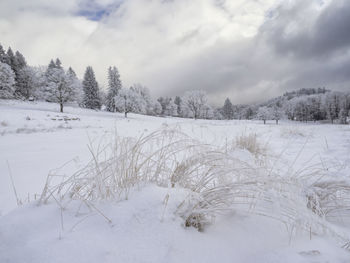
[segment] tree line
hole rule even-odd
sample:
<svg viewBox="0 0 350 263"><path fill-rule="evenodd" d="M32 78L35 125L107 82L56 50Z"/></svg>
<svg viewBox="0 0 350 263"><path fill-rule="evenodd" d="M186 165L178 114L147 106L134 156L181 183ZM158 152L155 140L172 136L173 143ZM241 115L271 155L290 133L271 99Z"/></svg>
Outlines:
<svg viewBox="0 0 350 263"><path fill-rule="evenodd" d="M221 112L224 119L259 119L264 121L265 124L267 120L275 120L277 124L280 119L289 119L289 120L305 122L312 121L327 121L332 123L336 122L342 124L346 124L350 115L350 92L343 92L331 91L324 88L313 88L307 89L303 88L298 90L286 93L282 96L274 98L264 103L252 105L233 105L227 98Z"/></svg>
<svg viewBox="0 0 350 263"><path fill-rule="evenodd" d="M240 105L233 105L228 97L222 107L213 107L209 104L206 92L202 90L193 90L185 92L182 96L152 98L148 88L140 84L135 84L128 88L123 87L120 74L116 66L110 66L107 71L108 85L106 92L100 88L91 65L87 67L82 81L77 76L72 67L64 68L60 59L51 60L47 66L32 67L28 65L24 56L19 51L13 52L10 46L6 52L0 43L0 99L39 100L58 103L61 113L67 103L75 103L81 107L98 110L102 109L112 112L123 112L126 118L129 112L158 116L170 116L199 119L261 119L265 124L267 120L275 120L277 124L280 119L286 119L298 121L320 121L327 120L331 122L347 123L350 109L350 93L329 91L323 88L300 89L296 91L287 92L281 96L260 104Z"/></svg>

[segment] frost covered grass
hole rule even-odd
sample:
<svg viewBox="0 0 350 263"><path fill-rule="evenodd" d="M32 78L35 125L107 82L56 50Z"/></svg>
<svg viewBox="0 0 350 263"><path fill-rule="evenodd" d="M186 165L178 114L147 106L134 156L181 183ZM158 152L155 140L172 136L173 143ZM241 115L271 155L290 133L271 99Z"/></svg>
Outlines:
<svg viewBox="0 0 350 263"><path fill-rule="evenodd" d="M338 180L329 175L329 167L324 163L305 167L301 170L293 171L293 167L282 168L278 163L279 160L266 155L266 151L257 140L256 135L241 136L231 143L232 147L204 144L175 129L161 129L136 139L115 136L112 143L100 146L96 149L90 148L92 159L84 168L69 176L61 176L56 173L49 175L40 199L41 204L54 200L62 210L67 209L71 201L78 200L82 205L104 217L109 222L113 221L95 205L101 201L120 201L128 198L133 189L152 184L165 188L181 188L188 194L178 205L174 213L183 219L183 226L192 227L204 232L207 226L214 223L216 218L227 214L238 213L258 215L277 220L285 225L286 231L290 239L301 233L310 237L326 235L335 238L339 245L346 247L350 239L340 228L349 221L350 211L350 184L344 180ZM250 158L240 159L238 153L242 147L251 153ZM265 161L255 161L262 159L262 155ZM167 204L167 197L163 203Z"/></svg>
<svg viewBox="0 0 350 263"><path fill-rule="evenodd" d="M248 150L251 153L257 157L260 156L265 155L267 150L266 147L267 146L264 146L258 141L256 133L251 133L247 135L246 134L242 134L236 138L235 145L240 148Z"/></svg>

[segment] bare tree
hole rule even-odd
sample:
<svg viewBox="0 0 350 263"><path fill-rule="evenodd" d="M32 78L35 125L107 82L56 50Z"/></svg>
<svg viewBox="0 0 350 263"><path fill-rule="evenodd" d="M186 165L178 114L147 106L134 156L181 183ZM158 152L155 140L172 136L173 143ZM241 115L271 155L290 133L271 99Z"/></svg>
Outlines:
<svg viewBox="0 0 350 263"><path fill-rule="evenodd" d="M194 119L200 118L202 113L202 112L207 104L207 97L205 91L201 90L194 90L190 91L187 91L184 96L184 101L190 111L192 112Z"/></svg>

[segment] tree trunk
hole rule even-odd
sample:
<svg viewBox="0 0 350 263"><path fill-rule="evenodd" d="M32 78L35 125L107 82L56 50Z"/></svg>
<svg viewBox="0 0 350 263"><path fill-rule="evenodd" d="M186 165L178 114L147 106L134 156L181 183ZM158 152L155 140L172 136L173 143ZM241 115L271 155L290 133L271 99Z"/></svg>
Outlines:
<svg viewBox="0 0 350 263"><path fill-rule="evenodd" d="M60 112L63 113L63 103L60 103Z"/></svg>
<svg viewBox="0 0 350 263"><path fill-rule="evenodd" d="M276 125L278 125L278 119L276 119Z"/></svg>
<svg viewBox="0 0 350 263"><path fill-rule="evenodd" d="M125 111L125 118L127 118L127 111Z"/></svg>
<svg viewBox="0 0 350 263"><path fill-rule="evenodd" d="M266 124L266 120L264 118L263 122L264 120L264 124Z"/></svg>

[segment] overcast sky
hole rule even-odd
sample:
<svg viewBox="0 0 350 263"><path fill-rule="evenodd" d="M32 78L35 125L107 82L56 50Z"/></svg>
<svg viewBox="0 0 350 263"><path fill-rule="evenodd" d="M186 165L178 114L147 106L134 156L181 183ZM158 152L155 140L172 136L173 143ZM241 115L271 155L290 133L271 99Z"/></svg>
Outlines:
<svg viewBox="0 0 350 263"><path fill-rule="evenodd" d="M65 67L72 66L81 79L87 65L93 66L100 86L106 86L106 73L109 65L118 66L124 86L128 87L134 83L140 83L148 87L154 97L181 95L185 91L191 89L203 89L208 92L211 102L218 105L228 96L234 103L247 103L261 101L289 90L302 88L323 87L338 90L350 90L350 1L344 0L133 0L0 0L0 42L5 48L9 46L23 53L30 65L47 65L50 59L59 57Z"/></svg>

